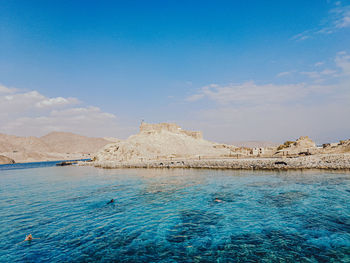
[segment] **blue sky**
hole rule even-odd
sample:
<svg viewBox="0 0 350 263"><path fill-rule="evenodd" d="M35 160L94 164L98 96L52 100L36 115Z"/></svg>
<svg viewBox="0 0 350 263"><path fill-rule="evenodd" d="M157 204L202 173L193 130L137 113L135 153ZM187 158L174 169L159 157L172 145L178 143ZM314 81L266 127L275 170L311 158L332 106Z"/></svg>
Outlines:
<svg viewBox="0 0 350 263"><path fill-rule="evenodd" d="M92 136L111 136L123 138L135 132L141 119L150 122L176 122L185 128L203 130L205 138L225 142L245 140L260 140L281 141L304 135L309 135L320 142L350 138L350 124L343 120L350 114L350 72L349 68L350 40L350 1L164 1L0 1L0 106L0 132L22 135L41 135L52 130L65 130Z"/></svg>

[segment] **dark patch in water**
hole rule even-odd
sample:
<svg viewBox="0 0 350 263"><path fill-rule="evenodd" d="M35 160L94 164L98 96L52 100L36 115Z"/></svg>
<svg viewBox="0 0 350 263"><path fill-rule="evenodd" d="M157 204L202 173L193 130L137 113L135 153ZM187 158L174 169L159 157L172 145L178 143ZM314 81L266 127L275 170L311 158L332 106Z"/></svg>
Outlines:
<svg viewBox="0 0 350 263"><path fill-rule="evenodd" d="M202 237L207 235L210 227L218 224L222 217L214 213L198 210L187 210L181 212L180 218L182 222L172 228L168 233L167 240L172 243L181 243L198 237Z"/></svg>
<svg viewBox="0 0 350 263"><path fill-rule="evenodd" d="M308 230L312 230L319 231L322 229L330 232L339 233L350 233L350 218L346 216L342 215L338 215L335 213L331 215L326 214L321 211L316 211L318 212L311 212L306 215L300 215L300 218L303 223L303 228Z"/></svg>
<svg viewBox="0 0 350 263"><path fill-rule="evenodd" d="M263 200L260 201L260 203L271 205L273 205L277 207L281 207L290 206L295 204L303 199L308 197L308 194L305 193L300 191L292 191L288 192L280 193L276 195L265 195Z"/></svg>
<svg viewBox="0 0 350 263"><path fill-rule="evenodd" d="M86 260L111 262L218 262L294 262L347 262L350 258L350 247L319 247L307 242L307 240L303 235L296 233L291 233L275 229L266 229L259 233L248 233L233 235L225 241L215 244L209 240L205 242L198 243L193 239L190 246L187 246L183 243L176 243L157 242L146 240L141 243L132 243L138 236L137 234L133 235L128 235L124 238L109 240L112 245L106 254L97 250L91 249L85 252L89 257L85 258ZM112 244L120 244L123 249L119 249Z"/></svg>
<svg viewBox="0 0 350 263"><path fill-rule="evenodd" d="M313 244L307 243L307 239L303 236L297 233L290 233L279 230L265 230L260 233L248 233L231 236L231 239L224 243L217 246L213 251L217 251L216 255L213 259L217 259L218 256L224 260L223 262L295 262L339 262L343 259L349 259L350 251L350 247L335 247L331 248L323 247L317 247Z"/></svg>

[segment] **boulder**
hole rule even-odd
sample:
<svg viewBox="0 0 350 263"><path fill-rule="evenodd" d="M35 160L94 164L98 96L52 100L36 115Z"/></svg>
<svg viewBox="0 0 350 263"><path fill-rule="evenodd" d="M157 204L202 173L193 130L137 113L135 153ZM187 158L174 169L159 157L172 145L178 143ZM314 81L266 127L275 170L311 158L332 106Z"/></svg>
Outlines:
<svg viewBox="0 0 350 263"><path fill-rule="evenodd" d="M311 140L308 136L302 136L295 141L287 141L282 145L279 146L275 155L280 155L284 156L289 155L311 155L311 154L316 152L317 148L315 142Z"/></svg>

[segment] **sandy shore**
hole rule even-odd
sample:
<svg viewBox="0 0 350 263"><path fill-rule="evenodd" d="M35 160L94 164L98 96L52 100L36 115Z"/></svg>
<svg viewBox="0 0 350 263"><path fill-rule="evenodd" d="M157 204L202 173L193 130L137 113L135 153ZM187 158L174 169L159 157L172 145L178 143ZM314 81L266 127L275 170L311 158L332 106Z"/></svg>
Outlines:
<svg viewBox="0 0 350 263"><path fill-rule="evenodd" d="M192 159L152 161L142 162L123 162L125 163L111 161L97 162L82 162L78 165L86 165L104 168L191 168L214 169L233 169L256 170L278 170L301 169L328 169L333 170L350 169L350 154L326 154L322 155L318 155L292 158L258 158L236 159L208 159L196 160Z"/></svg>

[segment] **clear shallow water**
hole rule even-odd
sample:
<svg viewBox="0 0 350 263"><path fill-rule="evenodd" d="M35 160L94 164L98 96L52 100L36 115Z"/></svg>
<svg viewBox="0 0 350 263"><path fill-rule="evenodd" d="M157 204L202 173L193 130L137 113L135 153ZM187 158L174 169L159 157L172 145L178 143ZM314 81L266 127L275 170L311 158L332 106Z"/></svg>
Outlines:
<svg viewBox="0 0 350 263"><path fill-rule="evenodd" d="M106 170L87 167L46 167L28 169L0 170L0 262L186 262L350 262L350 173L310 172L264 172L197 170ZM30 233L41 239L18 244ZM105 204L112 198L117 199L115 204ZM224 202L214 202L217 197Z"/></svg>

